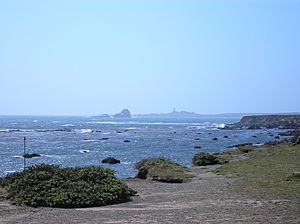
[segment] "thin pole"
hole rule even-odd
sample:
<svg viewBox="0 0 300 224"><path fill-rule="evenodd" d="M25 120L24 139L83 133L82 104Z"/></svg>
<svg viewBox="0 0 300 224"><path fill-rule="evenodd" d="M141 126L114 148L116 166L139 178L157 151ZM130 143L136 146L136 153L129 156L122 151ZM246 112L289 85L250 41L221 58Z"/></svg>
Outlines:
<svg viewBox="0 0 300 224"><path fill-rule="evenodd" d="M23 156L24 166L24 170L25 172L26 164L26 160L25 156L26 152L26 137L24 137L24 147Z"/></svg>

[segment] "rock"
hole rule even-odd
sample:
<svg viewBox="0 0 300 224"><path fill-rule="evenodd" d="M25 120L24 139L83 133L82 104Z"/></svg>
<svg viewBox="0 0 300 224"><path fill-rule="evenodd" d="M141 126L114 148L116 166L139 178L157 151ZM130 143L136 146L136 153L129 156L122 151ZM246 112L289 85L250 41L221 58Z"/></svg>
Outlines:
<svg viewBox="0 0 300 224"><path fill-rule="evenodd" d="M41 155L37 153L30 153L32 154L28 153L26 154L24 154L23 157L26 158L40 157Z"/></svg>
<svg viewBox="0 0 300 224"><path fill-rule="evenodd" d="M219 139L217 138L213 138L214 139L211 139L215 141Z"/></svg>
<svg viewBox="0 0 300 224"><path fill-rule="evenodd" d="M141 167L138 171L137 175L135 176L138 178L143 179L147 179L148 171L149 170L144 167Z"/></svg>
<svg viewBox="0 0 300 224"><path fill-rule="evenodd" d="M299 136L300 134L300 130L292 130L290 131L282 132L277 135L284 136Z"/></svg>
<svg viewBox="0 0 300 224"><path fill-rule="evenodd" d="M271 141L266 143L263 145L268 146L274 146L280 143L276 141Z"/></svg>
<svg viewBox="0 0 300 224"><path fill-rule="evenodd" d="M115 133L120 133L118 134L123 133L129 131L126 129L123 130L119 129L115 131L117 132Z"/></svg>
<svg viewBox="0 0 300 224"><path fill-rule="evenodd" d="M104 137L99 140L108 140L110 138L106 137Z"/></svg>
<svg viewBox="0 0 300 224"><path fill-rule="evenodd" d="M131 114L129 110L127 109L123 109L121 112L114 115L112 116L115 118L131 118Z"/></svg>
<svg viewBox="0 0 300 224"><path fill-rule="evenodd" d="M294 171L294 172L287 176L287 180L289 181L298 180L299 182L300 178L300 172L298 171Z"/></svg>
<svg viewBox="0 0 300 224"><path fill-rule="evenodd" d="M251 143L241 143L243 144L239 144L231 146L225 147L228 148L237 148L245 146L250 146L254 144Z"/></svg>
<svg viewBox="0 0 300 224"><path fill-rule="evenodd" d="M108 157L104 159L103 158L102 163L116 164L121 162L121 161L112 157Z"/></svg>
<svg viewBox="0 0 300 224"><path fill-rule="evenodd" d="M125 143L129 143L131 141L127 140L122 141Z"/></svg>
<svg viewBox="0 0 300 224"><path fill-rule="evenodd" d="M280 139L280 137L278 136L273 137L276 139Z"/></svg>
<svg viewBox="0 0 300 224"><path fill-rule="evenodd" d="M295 136L292 140L293 144L295 145L300 144L300 136L296 137Z"/></svg>
<svg viewBox="0 0 300 224"><path fill-rule="evenodd" d="M161 176L153 176L152 179L153 180L166 183L182 183L185 181L181 178L179 177Z"/></svg>

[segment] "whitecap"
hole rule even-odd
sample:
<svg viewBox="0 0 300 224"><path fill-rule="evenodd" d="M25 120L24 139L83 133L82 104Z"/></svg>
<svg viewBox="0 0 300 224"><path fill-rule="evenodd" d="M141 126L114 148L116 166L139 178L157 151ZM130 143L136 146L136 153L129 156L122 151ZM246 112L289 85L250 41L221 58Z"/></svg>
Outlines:
<svg viewBox="0 0 300 224"><path fill-rule="evenodd" d="M218 127L221 128L225 128L226 125L223 123L221 124L219 124Z"/></svg>
<svg viewBox="0 0 300 224"><path fill-rule="evenodd" d="M65 124L61 126L65 127L73 127L75 125L71 124Z"/></svg>
<svg viewBox="0 0 300 224"><path fill-rule="evenodd" d="M4 171L5 174L15 173L17 171L13 170L7 170L9 171Z"/></svg>
<svg viewBox="0 0 300 224"><path fill-rule="evenodd" d="M97 140L88 139L83 140L86 142L95 142Z"/></svg>
<svg viewBox="0 0 300 224"><path fill-rule="evenodd" d="M39 121L37 120L33 120L34 123L37 123Z"/></svg>
<svg viewBox="0 0 300 224"><path fill-rule="evenodd" d="M79 129L80 133L84 134L85 133L91 133L93 131L90 129L80 129L80 131Z"/></svg>

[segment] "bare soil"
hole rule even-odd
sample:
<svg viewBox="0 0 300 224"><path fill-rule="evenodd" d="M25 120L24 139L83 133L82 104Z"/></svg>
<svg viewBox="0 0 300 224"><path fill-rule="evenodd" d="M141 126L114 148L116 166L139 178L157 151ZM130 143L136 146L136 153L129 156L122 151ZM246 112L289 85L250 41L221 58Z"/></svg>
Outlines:
<svg viewBox="0 0 300 224"><path fill-rule="evenodd" d="M24 223L29 224L92 223L185 223L277 223L300 223L299 208L290 205L295 204L284 198L263 199L263 197L256 198L250 195L241 194L229 186L236 180L221 175L217 175L211 171L219 166L211 166L209 167L197 167L191 168L195 176L190 182L179 184L162 183L149 180L129 179L123 181L139 192L139 196L134 197L131 202L110 206L75 209L41 208L36 208L15 206L4 200L1 196L4 192L0 190L0 224L13 224Z"/></svg>

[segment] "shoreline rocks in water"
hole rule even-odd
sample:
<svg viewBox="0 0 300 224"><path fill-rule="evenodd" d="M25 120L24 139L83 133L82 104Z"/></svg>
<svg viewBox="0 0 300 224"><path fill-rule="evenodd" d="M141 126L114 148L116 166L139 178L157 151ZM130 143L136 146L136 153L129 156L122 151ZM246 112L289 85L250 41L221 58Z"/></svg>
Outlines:
<svg viewBox="0 0 300 224"><path fill-rule="evenodd" d="M272 129L270 128L287 129L299 129L300 127L300 115L253 115L251 116L245 116L238 122L233 124L229 124L225 125L224 129L258 129L265 128Z"/></svg>

